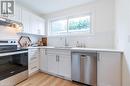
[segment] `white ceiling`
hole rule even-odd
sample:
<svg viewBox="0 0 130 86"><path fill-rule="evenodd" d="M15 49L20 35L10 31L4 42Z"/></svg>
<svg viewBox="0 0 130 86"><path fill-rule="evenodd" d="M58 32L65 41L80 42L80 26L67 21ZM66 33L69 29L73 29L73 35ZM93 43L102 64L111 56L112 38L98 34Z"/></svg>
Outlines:
<svg viewBox="0 0 130 86"><path fill-rule="evenodd" d="M85 4L89 2L93 1L95 0L16 0L16 3L21 4L21 5L26 7L33 11L38 12L40 14L45 14L61 10L69 8L80 5Z"/></svg>

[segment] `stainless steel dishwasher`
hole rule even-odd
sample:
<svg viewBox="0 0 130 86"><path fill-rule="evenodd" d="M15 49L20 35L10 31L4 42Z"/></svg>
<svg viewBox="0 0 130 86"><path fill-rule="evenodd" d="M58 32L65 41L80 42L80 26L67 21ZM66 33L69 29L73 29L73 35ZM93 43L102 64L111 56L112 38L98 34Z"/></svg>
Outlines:
<svg viewBox="0 0 130 86"><path fill-rule="evenodd" d="M78 82L92 86L97 86L97 53L95 52L72 52L72 80Z"/></svg>

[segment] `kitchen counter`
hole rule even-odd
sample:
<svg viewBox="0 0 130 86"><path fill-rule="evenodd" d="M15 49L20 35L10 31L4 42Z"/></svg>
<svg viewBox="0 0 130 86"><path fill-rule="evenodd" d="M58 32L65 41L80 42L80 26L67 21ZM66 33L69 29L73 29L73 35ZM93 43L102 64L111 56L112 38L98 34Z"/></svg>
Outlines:
<svg viewBox="0 0 130 86"><path fill-rule="evenodd" d="M93 48L85 48L71 47L60 47L46 46L39 46L37 47L28 47L28 49L31 48L38 48L51 49L55 49L68 50L72 50L70 51L75 52L79 51L77 52L82 51L90 51L93 52L91 51L96 52L112 52L119 53L123 53L123 51L115 49L107 49Z"/></svg>

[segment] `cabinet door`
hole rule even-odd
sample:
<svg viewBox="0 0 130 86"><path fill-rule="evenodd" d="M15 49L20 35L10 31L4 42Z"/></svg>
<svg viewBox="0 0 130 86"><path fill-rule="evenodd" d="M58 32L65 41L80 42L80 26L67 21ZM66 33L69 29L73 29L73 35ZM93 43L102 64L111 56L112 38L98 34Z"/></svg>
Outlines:
<svg viewBox="0 0 130 86"><path fill-rule="evenodd" d="M21 7L16 5L15 10L15 21L22 22L22 11Z"/></svg>
<svg viewBox="0 0 130 86"><path fill-rule="evenodd" d="M99 53L98 69L98 86L121 86L121 54L119 53L102 52Z"/></svg>
<svg viewBox="0 0 130 86"><path fill-rule="evenodd" d="M38 61L39 63L39 49L29 49L28 56L28 60L29 64L31 64L35 61Z"/></svg>
<svg viewBox="0 0 130 86"><path fill-rule="evenodd" d="M71 77L71 56L67 55L59 55L59 61L58 59L59 63L59 70L58 74L61 76L63 76L70 79Z"/></svg>
<svg viewBox="0 0 130 86"><path fill-rule="evenodd" d="M40 17L38 27L39 27L38 30L40 35L45 35L45 23L44 19L41 19Z"/></svg>
<svg viewBox="0 0 130 86"><path fill-rule="evenodd" d="M39 49L29 49L28 56L28 63L29 75L36 73L39 69Z"/></svg>
<svg viewBox="0 0 130 86"><path fill-rule="evenodd" d="M48 70L48 59L46 53L47 53L46 49L40 49L40 70L47 72Z"/></svg>
<svg viewBox="0 0 130 86"><path fill-rule="evenodd" d="M58 74L58 66L57 55L55 54L49 54L47 55L48 59L48 72L49 72L53 74Z"/></svg>
<svg viewBox="0 0 130 86"><path fill-rule="evenodd" d="M38 27L37 22L37 17L32 13L30 13L30 18L29 16L30 21L29 19L30 24L31 34L38 34L37 27L38 29L37 25Z"/></svg>
<svg viewBox="0 0 130 86"><path fill-rule="evenodd" d="M41 18L37 16L32 14L31 18L32 16L30 23L32 24L30 24L33 31L33 34L41 35L45 35L45 21Z"/></svg>
<svg viewBox="0 0 130 86"><path fill-rule="evenodd" d="M27 11L23 9L22 10L22 19L23 27L23 31L21 32L27 33L31 33L31 31L29 29L29 16L30 16L28 11Z"/></svg>
<svg viewBox="0 0 130 86"><path fill-rule="evenodd" d="M7 18L11 20L15 20L15 16L11 15L10 14Z"/></svg>
<svg viewBox="0 0 130 86"><path fill-rule="evenodd" d="M28 70L29 76L30 76L35 73L38 72L39 68L39 62L35 61L31 64L29 64L29 66Z"/></svg>

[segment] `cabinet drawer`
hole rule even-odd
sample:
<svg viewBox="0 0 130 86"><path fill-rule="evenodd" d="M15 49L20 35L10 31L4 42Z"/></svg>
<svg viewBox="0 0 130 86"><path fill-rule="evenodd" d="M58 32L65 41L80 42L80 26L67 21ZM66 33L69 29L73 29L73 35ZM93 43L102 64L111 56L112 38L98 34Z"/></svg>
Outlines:
<svg viewBox="0 0 130 86"><path fill-rule="evenodd" d="M29 50L29 54L38 54L39 52L39 50L37 49L29 49L28 52Z"/></svg>
<svg viewBox="0 0 130 86"><path fill-rule="evenodd" d="M33 58L30 58L28 62L30 63L28 64L30 64L36 61L39 61L39 58L35 57L31 57Z"/></svg>
<svg viewBox="0 0 130 86"><path fill-rule="evenodd" d="M39 48L30 48L28 49L33 51L34 50L39 50Z"/></svg>
<svg viewBox="0 0 130 86"><path fill-rule="evenodd" d="M70 50L66 50L58 49L54 49L52 50L48 49L46 50L47 54L58 54L67 55L71 55L71 54Z"/></svg>
<svg viewBox="0 0 130 86"><path fill-rule="evenodd" d="M35 62L34 62L31 64L29 64L29 69L28 67L29 71L29 75L30 74L37 72L39 69L39 65L37 61Z"/></svg>
<svg viewBox="0 0 130 86"><path fill-rule="evenodd" d="M33 58L37 57L37 58L41 55L34 53L36 54L32 54L28 53L30 54L28 55L30 59Z"/></svg>
<svg viewBox="0 0 130 86"><path fill-rule="evenodd" d="M29 58L29 63L31 63L37 60L39 60L39 49L29 49L29 53L28 58L29 56L28 60Z"/></svg>

